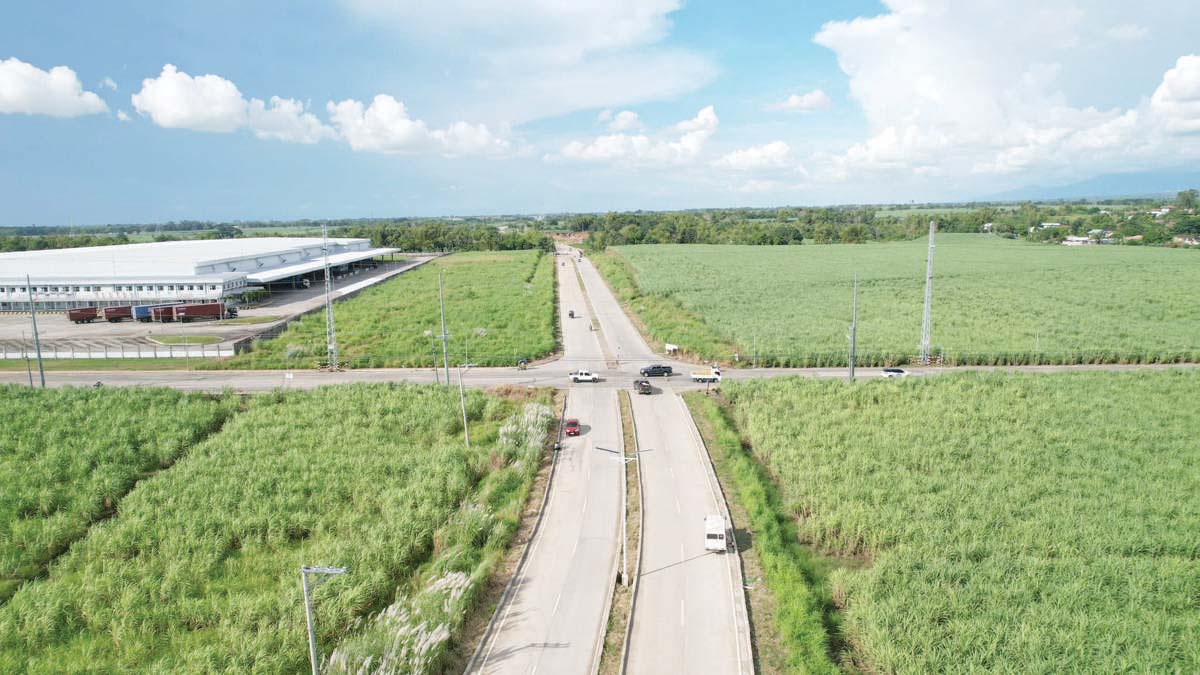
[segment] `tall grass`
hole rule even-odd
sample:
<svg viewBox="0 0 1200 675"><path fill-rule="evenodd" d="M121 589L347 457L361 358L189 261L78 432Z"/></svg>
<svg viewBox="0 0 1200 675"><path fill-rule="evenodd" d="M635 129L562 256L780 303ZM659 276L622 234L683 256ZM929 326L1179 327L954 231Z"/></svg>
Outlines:
<svg viewBox="0 0 1200 675"><path fill-rule="evenodd" d="M1200 415L1190 402L1200 390L1200 372L1164 371L1147 373L1076 373L1053 375L967 374L858 384L792 379L727 383L724 390L734 404L739 430L752 442L755 456L779 484L785 513L795 517L800 538L828 551L868 557L870 568L834 572L831 593L842 606L849 660L868 670L885 672L992 671L1025 672L1197 672L1200 666L1200 502L1200 451L1194 438Z"/></svg>
<svg viewBox="0 0 1200 675"><path fill-rule="evenodd" d="M906 364L919 350L927 244L924 240L874 244L786 247L674 245L623 246L596 257L613 286L626 298L656 341L675 343L701 358L729 360L736 351L743 362L796 367L844 365L847 359L852 276L859 273L858 362L864 365ZM1071 248L1008 240L988 235L945 234L937 236L932 332L934 349L948 364L1051 364L1200 361L1200 320L1191 291L1200 283L1200 261L1192 250L1109 246Z"/></svg>
<svg viewBox="0 0 1200 675"><path fill-rule="evenodd" d="M38 575L50 561L87 532L90 525L114 511L123 496L139 480L173 464L193 444L220 427L236 405L236 401L161 389L38 389L0 385L0 415L4 430L0 437L0 602L9 597L21 583Z"/></svg>
<svg viewBox="0 0 1200 675"><path fill-rule="evenodd" d="M443 363L440 326L437 273L443 272L450 364L473 363L484 366L513 366L520 358L533 359L553 352L556 347L554 260L539 251L465 252L441 258L334 305L340 359L356 367L422 367ZM277 338L256 343L253 351L204 365L228 368L308 368L326 359L325 315L317 311L292 324Z"/></svg>
<svg viewBox="0 0 1200 675"><path fill-rule="evenodd" d="M439 553L494 547L515 525L489 512L492 497L527 490L529 451L501 438L501 426L517 411L514 403L473 391L467 395L473 447L464 447L457 392L410 385L355 385L256 397L218 433L196 447L170 469L140 483L120 504L118 516L96 526L51 566L48 579L24 585L0 611L0 672L299 672L308 666L298 569L303 564L346 565L351 572L320 587L314 597L319 644L326 654L366 619L420 589L414 573ZM443 571L474 570L469 558L449 557Z"/></svg>

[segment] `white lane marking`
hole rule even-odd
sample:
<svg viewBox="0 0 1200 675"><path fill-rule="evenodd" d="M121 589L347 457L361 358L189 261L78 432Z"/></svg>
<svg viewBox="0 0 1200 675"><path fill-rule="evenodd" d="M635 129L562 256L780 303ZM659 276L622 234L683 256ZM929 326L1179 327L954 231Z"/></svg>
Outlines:
<svg viewBox="0 0 1200 675"><path fill-rule="evenodd" d="M677 497L675 501L677 515L678 514L681 514L681 506L679 501Z"/></svg>
<svg viewBox="0 0 1200 675"><path fill-rule="evenodd" d="M552 611L552 616L556 615L558 610L559 605L561 598L561 590L556 599Z"/></svg>
<svg viewBox="0 0 1200 675"><path fill-rule="evenodd" d="M574 544L572 549L571 556L573 558L575 554L578 546L579 540L577 539Z"/></svg>
<svg viewBox="0 0 1200 675"><path fill-rule="evenodd" d="M669 469L670 474L673 480L674 478L675 480L675 473L673 469L673 467L668 467Z"/></svg>
<svg viewBox="0 0 1200 675"><path fill-rule="evenodd" d="M582 512L586 514L588 503L588 497L586 494L583 503Z"/></svg>
<svg viewBox="0 0 1200 675"><path fill-rule="evenodd" d="M680 546L680 559L681 561L685 559L685 548L683 543L681 541Z"/></svg>

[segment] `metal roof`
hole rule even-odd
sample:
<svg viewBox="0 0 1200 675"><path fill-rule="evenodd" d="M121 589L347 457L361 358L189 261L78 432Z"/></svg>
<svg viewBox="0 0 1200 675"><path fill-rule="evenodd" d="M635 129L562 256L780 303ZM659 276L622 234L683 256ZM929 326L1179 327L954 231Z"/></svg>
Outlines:
<svg viewBox="0 0 1200 675"><path fill-rule="evenodd" d="M264 283L322 269L324 265L323 257L316 259L267 270L247 274L246 278L249 282ZM397 252L400 249L392 248L374 248L330 255L329 262L332 267Z"/></svg>
<svg viewBox="0 0 1200 675"><path fill-rule="evenodd" d="M61 279L91 279L179 277L194 277L198 266L211 261L254 256L268 256L322 245L322 238L265 237L259 238L247 238L143 243L123 245L0 253L0 279L23 282L26 274L36 280L51 282ZM369 247L367 239L329 238L330 245L359 247L364 255ZM242 276L220 273L201 276ZM271 272L269 267L258 272Z"/></svg>

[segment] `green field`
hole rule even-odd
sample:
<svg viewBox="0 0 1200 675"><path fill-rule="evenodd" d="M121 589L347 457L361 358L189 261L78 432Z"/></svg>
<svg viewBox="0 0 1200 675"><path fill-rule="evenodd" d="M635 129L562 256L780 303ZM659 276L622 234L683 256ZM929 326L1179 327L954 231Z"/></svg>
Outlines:
<svg viewBox="0 0 1200 675"><path fill-rule="evenodd" d="M192 445L219 428L232 411L231 401L167 390L141 389L100 390L71 388L44 390L0 385L0 419L4 419L4 432L0 437L0 555L0 602L9 597L22 583L43 573L47 564L85 534L91 524L112 514L125 494L140 480L170 466Z"/></svg>
<svg viewBox="0 0 1200 675"><path fill-rule="evenodd" d="M314 601L320 651L334 663L324 671L356 672L367 658L392 664L396 672L436 672L441 668L456 634L511 538L541 456L552 415L539 393L522 402L469 390L466 403L471 423L471 448L464 447L458 391L410 385L359 385L256 396L216 434L194 447L172 467L140 482L121 502L116 516L97 525L51 565L48 578L23 585L0 610L0 672L300 672L308 669L303 605L299 582L300 565L340 565L350 570L316 590Z"/></svg>
<svg viewBox="0 0 1200 675"><path fill-rule="evenodd" d="M919 353L927 244L925 240L907 242L787 247L672 245L624 246L594 257L620 298L629 304L654 343L673 342L694 356L731 362L736 351L743 363L792 366L844 365L847 360L853 274L859 274L858 361L861 366L910 363ZM1144 247L1070 247L1036 244L990 236L945 234L937 236L932 314L933 349L949 364L995 364L1200 361L1200 314L1193 291L1200 285L1200 259L1194 251Z"/></svg>
<svg viewBox="0 0 1200 675"><path fill-rule="evenodd" d="M754 471L739 466L733 482L755 515L754 545L760 556L787 554L789 543L776 536L781 530L846 563L825 577L809 552L765 566L767 583L780 600L782 632L797 638L789 644L794 670L828 670L831 645L836 661L869 672L1200 672L1200 451L1195 440L1200 414L1191 402L1200 390L1200 372L1187 370L1133 373L1098 372L1038 375L968 373L856 384L795 378L726 383L723 388L734 428L725 431L716 458L749 453L772 480L763 489L744 490ZM774 526L761 526L764 506L780 510ZM840 620L822 619L826 602L841 606ZM701 394L691 402L702 416L712 409ZM823 646L812 638L824 625L833 627Z"/></svg>
<svg viewBox="0 0 1200 675"><path fill-rule="evenodd" d="M447 331L449 335L449 361L452 365L467 363L489 366L512 366L521 358L533 359L553 352L556 346L554 261L537 251L461 253L443 257L334 305L340 361L349 361L352 367L424 367L442 363L441 342L433 337L441 333L438 300L438 271L444 274ZM324 313L317 311L292 324L278 338L257 342L253 351L209 366L233 368L309 368L326 357Z"/></svg>

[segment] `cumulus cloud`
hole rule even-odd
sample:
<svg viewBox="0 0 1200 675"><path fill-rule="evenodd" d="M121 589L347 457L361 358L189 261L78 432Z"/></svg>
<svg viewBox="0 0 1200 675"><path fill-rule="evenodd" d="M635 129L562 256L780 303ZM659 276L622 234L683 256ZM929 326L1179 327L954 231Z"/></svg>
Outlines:
<svg viewBox="0 0 1200 675"><path fill-rule="evenodd" d="M1186 55L1179 58L1174 66L1165 73L1161 83L1151 97L1151 108L1158 115L1167 131L1173 133L1200 133L1200 55Z"/></svg>
<svg viewBox="0 0 1200 675"><path fill-rule="evenodd" d="M73 70L65 66L57 66L46 71L12 57L0 62L0 113L16 113L67 118L106 112L108 108L104 101L95 93L83 90L81 82Z"/></svg>
<svg viewBox="0 0 1200 675"><path fill-rule="evenodd" d="M131 121L131 117L123 110L118 110L116 114L117 119L122 122L127 122Z"/></svg>
<svg viewBox="0 0 1200 675"><path fill-rule="evenodd" d="M826 23L814 41L832 50L849 79L851 97L861 106L868 125L868 137L843 151L816 155L807 161L817 180L836 180L888 172L915 176L1024 175L1029 180L1043 178L1074 179L1107 171L1125 171L1179 162L1200 155L1196 143L1164 143L1164 132L1187 133L1196 117L1193 65L1185 56L1166 74L1152 101L1129 107L1100 107L1071 100L1088 94L1089 87L1068 86L1067 78L1090 67L1075 48L1088 36L1104 31L1094 12L1084 13L1067 0L1015 0L1003 3L960 3L947 0L885 0L889 11L878 16ZM1116 33L1133 38L1141 31L1126 27ZM1101 58L1121 58L1106 52Z"/></svg>
<svg viewBox="0 0 1200 675"><path fill-rule="evenodd" d="M783 101L771 106L771 109L795 112L808 112L832 106L832 102L828 95L819 88L800 95L793 94Z"/></svg>
<svg viewBox="0 0 1200 675"><path fill-rule="evenodd" d="M300 101L271 96L269 108L262 100L254 98L249 101L247 109L247 125L258 138L310 144L315 143L323 139L336 137L334 130L320 121L315 115L306 111L306 105Z"/></svg>
<svg viewBox="0 0 1200 675"><path fill-rule="evenodd" d="M608 130L616 132L639 129L644 126L636 112L624 110L611 117L608 124Z"/></svg>
<svg viewBox="0 0 1200 675"><path fill-rule="evenodd" d="M99 85L102 88L107 88L113 91L117 91L118 87L115 81L110 77L105 76L100 82Z"/></svg>
<svg viewBox="0 0 1200 675"><path fill-rule="evenodd" d="M164 128L179 128L211 132L232 132L246 125L248 104L234 83L217 75L207 74L194 77L179 71L173 64L165 64L159 77L143 79L141 91L132 95L131 100L136 111L151 118L154 123Z"/></svg>
<svg viewBox="0 0 1200 675"><path fill-rule="evenodd" d="M474 125L464 122L457 122L443 129L430 129L423 120L411 119L404 104L389 95L377 95L368 107L358 100L348 99L337 103L329 102L326 107L331 120L338 133L354 150L398 154L433 152L449 156L476 155L498 155L507 151L510 143L495 135L484 125Z"/></svg>
<svg viewBox="0 0 1200 675"><path fill-rule="evenodd" d="M319 121L300 101L271 96L270 105L257 98L245 99L234 83L218 75L208 74L193 77L167 63L158 77L144 79L141 90L130 98L136 110L161 127L220 133L227 133L248 128L258 138L303 143L314 143L322 139L335 137L333 130Z"/></svg>
<svg viewBox="0 0 1200 675"><path fill-rule="evenodd" d="M733 151L714 161L713 165L722 168L738 171L753 171L784 168L792 163L791 148L786 142L777 140L766 144L749 147Z"/></svg>
<svg viewBox="0 0 1200 675"><path fill-rule="evenodd" d="M546 155L545 161L569 161L616 164L638 166L664 166L684 164L697 158L707 142L716 131L719 123L714 107L710 105L700 110L693 118L679 122L658 136L652 137L645 134L616 133L599 136L587 142L573 141L564 146L559 153Z"/></svg>

